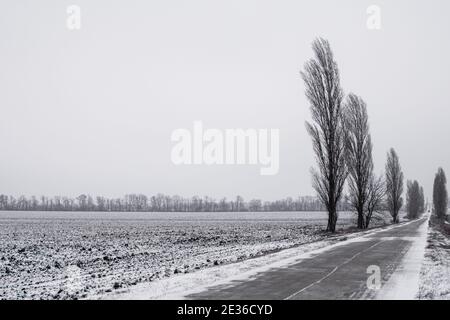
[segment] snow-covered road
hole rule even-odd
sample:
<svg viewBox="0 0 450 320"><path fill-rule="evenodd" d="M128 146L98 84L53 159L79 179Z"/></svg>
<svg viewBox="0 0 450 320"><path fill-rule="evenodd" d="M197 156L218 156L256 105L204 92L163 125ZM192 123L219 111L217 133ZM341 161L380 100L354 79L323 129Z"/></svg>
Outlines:
<svg viewBox="0 0 450 320"><path fill-rule="evenodd" d="M426 221L418 226L414 236L409 239L411 243L409 249L403 258L401 262L397 267L387 283L381 289L376 296L377 299L390 300L406 299L410 300L416 298L419 291L420 273L424 256L427 241L428 221L429 217L428 215L422 219Z"/></svg>

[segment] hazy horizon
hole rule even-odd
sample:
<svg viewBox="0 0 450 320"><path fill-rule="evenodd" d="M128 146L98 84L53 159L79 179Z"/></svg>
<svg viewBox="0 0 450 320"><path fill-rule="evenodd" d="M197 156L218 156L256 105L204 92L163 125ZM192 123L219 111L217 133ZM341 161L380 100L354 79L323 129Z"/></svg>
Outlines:
<svg viewBox="0 0 450 320"><path fill-rule="evenodd" d="M242 196L247 200L254 198L269 200L315 194L311 186L310 168L315 165L311 142L303 123L310 118L309 104L304 94L304 85L299 73L306 61L312 57L311 42L319 36L329 40L339 66L343 91L362 96L367 104L374 148L373 153L376 173L383 172L388 148L395 147L406 179L416 179L424 186L426 197L431 198L433 179L438 167L450 170L450 149L445 147L450 135L448 91L450 64L450 44L442 33L450 29L450 3L440 0L430 3L422 0L406 1L256 1L150 1L20 1L3 1L0 13L0 69L0 144L2 148L0 160L0 194L22 195L75 196L85 194L119 197L130 193L210 196L214 198ZM280 129L280 165L278 175L261 176L257 165L174 165L171 161L171 133L178 128L191 129L198 119L207 127L223 130L237 128ZM68 5L78 5L81 9L81 30L68 30L66 26ZM381 30L369 30L366 25L368 7L373 4L381 7Z"/></svg>

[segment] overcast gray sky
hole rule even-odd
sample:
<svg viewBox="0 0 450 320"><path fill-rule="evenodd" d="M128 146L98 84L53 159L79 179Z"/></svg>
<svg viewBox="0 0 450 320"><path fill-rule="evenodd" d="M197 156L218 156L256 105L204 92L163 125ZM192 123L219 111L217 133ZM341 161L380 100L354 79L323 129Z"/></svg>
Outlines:
<svg viewBox="0 0 450 320"><path fill-rule="evenodd" d="M387 151L392 145L398 152L406 179L419 179L430 196L433 178L438 166L450 170L449 122L450 28L450 3L445 0L421 1L386 1L202 0L101 1L97 0L47 1L2 0L0 10L0 193L19 195L62 195L75 196L81 193L110 196L119 196L129 193L227 196L242 195L247 199L257 197L267 199L313 194L309 170L314 163L311 144L303 123L309 118L309 109L299 71L312 55L311 41L319 35L329 40L339 65L344 91L359 94L367 101L374 146L374 155L377 173L383 169ZM276 176L260 176L258 166L175 166L170 159L172 130L179 128L192 129L193 120L201 120L206 128L280 128L280 170ZM69 31L66 26L66 7L73 4L81 7L81 30ZM381 8L381 30L368 30L366 8L373 3Z"/></svg>

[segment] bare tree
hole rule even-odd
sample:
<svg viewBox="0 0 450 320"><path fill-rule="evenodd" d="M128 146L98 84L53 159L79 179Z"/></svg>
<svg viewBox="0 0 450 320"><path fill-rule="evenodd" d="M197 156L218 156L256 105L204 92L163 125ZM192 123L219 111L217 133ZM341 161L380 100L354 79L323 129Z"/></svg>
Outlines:
<svg viewBox="0 0 450 320"><path fill-rule="evenodd" d="M403 173L400 166L399 159L397 154L393 148L391 148L387 155L386 172L386 181L387 203L388 208L391 215L393 219L393 223L399 223L398 213L403 205L403 200L402 196L403 190Z"/></svg>
<svg viewBox="0 0 450 320"><path fill-rule="evenodd" d="M359 97L353 94L349 94L345 106L345 112L346 144L346 161L349 177L348 182L348 186L350 190L350 203L358 216L357 223L357 227L361 229L365 228L366 224L364 220L365 216L366 203L368 199L369 187L370 179L373 173L372 144L369 129L367 110L365 102Z"/></svg>
<svg viewBox="0 0 450 320"><path fill-rule="evenodd" d="M416 180L412 181L407 180L407 187L406 198L407 206L406 204L408 218L413 219L418 218L419 214L423 213L424 209L424 205L423 190L419 184Z"/></svg>
<svg viewBox="0 0 450 320"><path fill-rule="evenodd" d="M76 198L78 202L79 209L82 211L83 211L87 210L87 196L85 194L81 194Z"/></svg>
<svg viewBox="0 0 450 320"><path fill-rule="evenodd" d="M249 211L252 211L257 212L262 210L262 204L261 200L257 199L254 199L250 201L248 207L249 207Z"/></svg>
<svg viewBox="0 0 450 320"><path fill-rule="evenodd" d="M419 211L420 213L424 213L426 209L426 205L425 201L424 190L422 186L420 186L420 190L419 193L420 197L419 204L420 204Z"/></svg>
<svg viewBox="0 0 450 320"><path fill-rule="evenodd" d="M377 177L372 173L369 179L368 188L366 207L365 220L365 224L364 228L367 229L369 226L374 213L379 211L383 209L384 198L386 193L386 187L382 175Z"/></svg>
<svg viewBox="0 0 450 320"><path fill-rule="evenodd" d="M236 196L236 200L233 205L234 210L239 212L240 211L245 211L245 206L243 197L239 196Z"/></svg>
<svg viewBox="0 0 450 320"><path fill-rule="evenodd" d="M447 208L448 204L448 195L446 187L446 176L444 170L441 168L439 168L434 180L433 191L433 201L435 213L438 218L443 219L446 217Z"/></svg>
<svg viewBox="0 0 450 320"><path fill-rule="evenodd" d="M309 100L313 123L306 122L306 128L312 139L313 147L317 162L318 169L312 169L313 186L328 212L328 220L327 231L335 232L337 217L337 205L341 197L347 173L344 156L345 145L342 102L343 94L340 84L339 70L328 41L320 38L314 41L312 46L315 56L305 64L304 70L301 74L306 86L306 96Z"/></svg>

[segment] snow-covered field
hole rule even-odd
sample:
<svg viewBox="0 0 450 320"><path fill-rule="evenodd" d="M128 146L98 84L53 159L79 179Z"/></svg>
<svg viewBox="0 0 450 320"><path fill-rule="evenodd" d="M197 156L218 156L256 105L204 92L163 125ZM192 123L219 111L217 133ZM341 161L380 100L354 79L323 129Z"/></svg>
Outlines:
<svg viewBox="0 0 450 320"><path fill-rule="evenodd" d="M330 237L323 231L326 225L326 213L316 212L230 213L115 213L85 212L0 212L0 299L58 299L89 298L157 279L165 278L181 273L190 273L209 267L239 261ZM354 225L354 214L341 212L338 225L341 232L348 231L348 227Z"/></svg>
<svg viewBox="0 0 450 320"><path fill-rule="evenodd" d="M420 299L450 299L450 231L450 226L447 226L447 233L443 227L432 222L428 230L428 240L425 252L425 257L423 263L421 272L420 289L418 297Z"/></svg>

